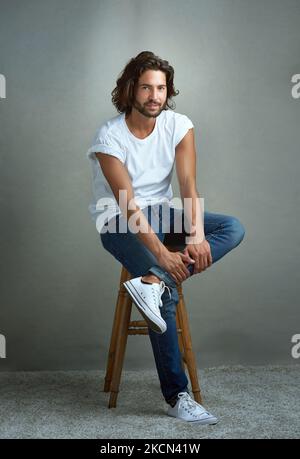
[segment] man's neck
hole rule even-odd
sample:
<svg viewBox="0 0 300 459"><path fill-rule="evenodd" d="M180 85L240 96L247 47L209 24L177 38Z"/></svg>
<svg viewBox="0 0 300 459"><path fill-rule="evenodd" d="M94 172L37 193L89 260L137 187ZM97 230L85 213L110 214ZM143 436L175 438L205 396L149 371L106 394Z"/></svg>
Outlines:
<svg viewBox="0 0 300 459"><path fill-rule="evenodd" d="M153 130L155 126L156 120L156 118L152 117L147 117L142 114L135 109L133 107L132 110L130 114L126 118L127 125L131 131L134 131L134 133L138 133L140 137L145 137L150 134Z"/></svg>

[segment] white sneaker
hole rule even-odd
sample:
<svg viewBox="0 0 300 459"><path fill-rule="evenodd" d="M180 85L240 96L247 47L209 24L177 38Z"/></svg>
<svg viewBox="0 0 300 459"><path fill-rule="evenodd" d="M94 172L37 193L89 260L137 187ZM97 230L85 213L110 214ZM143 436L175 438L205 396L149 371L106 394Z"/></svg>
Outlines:
<svg viewBox="0 0 300 459"><path fill-rule="evenodd" d="M218 421L218 419L207 411L206 411L204 407L198 403L186 392L180 392L178 395L178 401L174 407L169 406L167 413L169 415L194 424L216 424Z"/></svg>
<svg viewBox="0 0 300 459"><path fill-rule="evenodd" d="M166 323L161 316L159 308L163 306L161 297L166 287L169 291L170 298L171 296L169 287L162 281L159 283L143 283L141 280L142 276L124 282L123 284L135 304L151 329L156 332L161 334L165 332L167 328Z"/></svg>

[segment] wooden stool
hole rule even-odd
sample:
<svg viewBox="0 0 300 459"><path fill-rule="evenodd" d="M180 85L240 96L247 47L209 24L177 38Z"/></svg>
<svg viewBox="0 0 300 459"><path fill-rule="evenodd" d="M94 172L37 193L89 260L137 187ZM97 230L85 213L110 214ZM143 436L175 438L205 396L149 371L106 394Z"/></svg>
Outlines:
<svg viewBox="0 0 300 459"><path fill-rule="evenodd" d="M104 392L110 392L110 396L108 408L115 408L117 403L117 398L118 394L128 335L148 335L148 326L145 320L135 321L130 321L132 306L132 300L122 283L132 278L129 272L122 266L119 290L113 324L105 378ZM199 403L202 403L202 399L198 380L196 360L192 348L191 338L188 321L188 317L182 291L182 286L178 284L177 289L179 297L179 302L177 306L176 318L179 346L184 364L187 367L195 400ZM173 247L169 250L175 251Z"/></svg>

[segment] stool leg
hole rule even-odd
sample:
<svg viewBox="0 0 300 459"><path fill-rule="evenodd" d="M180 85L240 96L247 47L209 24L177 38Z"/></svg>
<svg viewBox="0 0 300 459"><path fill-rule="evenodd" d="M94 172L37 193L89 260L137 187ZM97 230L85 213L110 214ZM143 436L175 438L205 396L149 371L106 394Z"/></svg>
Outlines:
<svg viewBox="0 0 300 459"><path fill-rule="evenodd" d="M182 357L182 364L185 371L186 365L186 359L184 353L184 347L182 333L183 333L179 320L178 314L178 310L177 308L176 315L176 320L178 335L178 339L179 347ZM179 330L180 328L180 332Z"/></svg>
<svg viewBox="0 0 300 459"><path fill-rule="evenodd" d="M184 356L185 360L188 370L190 378L194 398L198 403L202 404L202 398L198 380L197 364L192 348L192 344L188 321L188 317L186 308L182 292L182 287L180 284L178 287L179 301L177 308L177 312L179 325L182 330L182 341L184 349Z"/></svg>
<svg viewBox="0 0 300 459"><path fill-rule="evenodd" d="M110 388L113 370L115 359L116 345L116 341L119 331L121 311L125 306L127 296L127 292L123 284L130 276L123 266L122 270L116 307L114 317L109 350L107 361L106 373L104 387L104 392L109 392Z"/></svg>
<svg viewBox="0 0 300 459"><path fill-rule="evenodd" d="M115 359L116 343L117 337L119 333L119 329L121 312L124 306L126 300L125 296L125 292L122 292L120 287L117 302L113 323L109 351L108 355L106 372L104 388L104 392L109 392L112 376L114 363Z"/></svg>
<svg viewBox="0 0 300 459"><path fill-rule="evenodd" d="M132 302L130 298L127 298L124 306L121 310L120 315L120 322L117 336L116 341L115 358L114 362L111 382L110 387L110 391L111 393L108 408L116 408L117 399L121 377L121 375L126 347L128 334L128 330L130 319L132 306Z"/></svg>

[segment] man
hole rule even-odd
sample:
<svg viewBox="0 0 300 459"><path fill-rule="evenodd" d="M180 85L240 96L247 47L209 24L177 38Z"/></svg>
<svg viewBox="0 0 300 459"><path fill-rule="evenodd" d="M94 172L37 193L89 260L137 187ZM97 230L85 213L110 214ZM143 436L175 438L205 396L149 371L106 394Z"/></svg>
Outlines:
<svg viewBox="0 0 300 459"><path fill-rule="evenodd" d="M244 236L244 228L237 218L231 216L202 212L201 202L196 186L196 158L193 123L187 116L174 112L172 106L172 97L177 95L173 84L174 71L168 62L146 50L129 61L117 81L117 85L112 94L112 101L120 114L109 120L99 128L87 155L92 162L94 201L89 208L98 229L103 246L130 272L132 279L124 284L133 301L147 322L162 392L169 406L167 414L191 423L214 424L219 420L201 405L194 401L189 394L188 381L183 368L176 327L176 307L179 300L176 286L191 276L202 272L239 244ZM176 168L182 202L189 204L182 209L176 208L171 201L173 196L171 182L174 164ZM172 246L178 251L169 251L165 246Z"/></svg>

